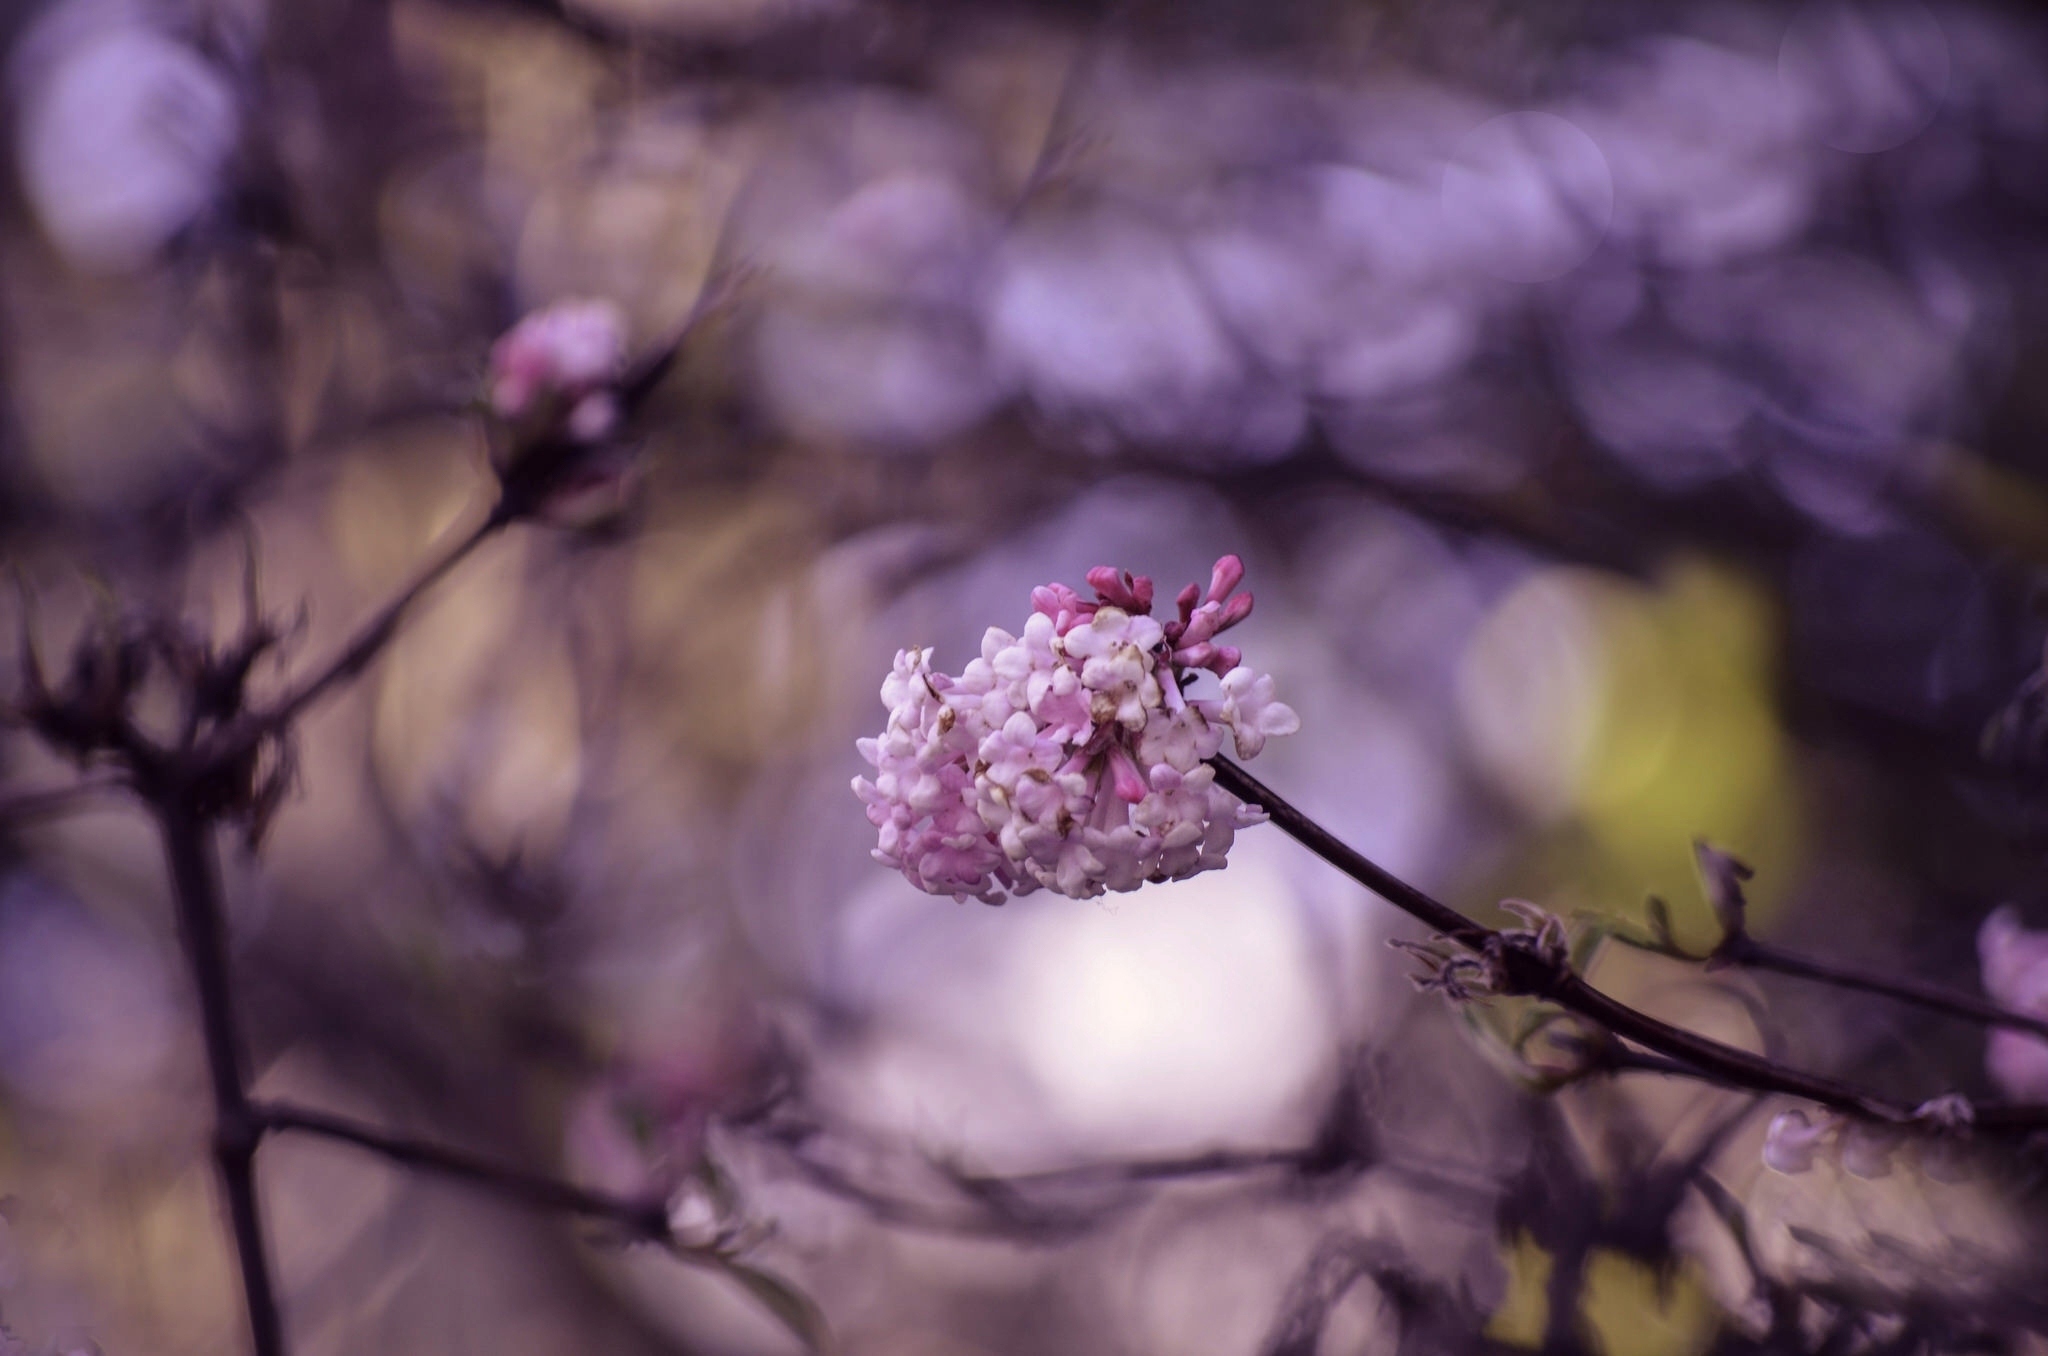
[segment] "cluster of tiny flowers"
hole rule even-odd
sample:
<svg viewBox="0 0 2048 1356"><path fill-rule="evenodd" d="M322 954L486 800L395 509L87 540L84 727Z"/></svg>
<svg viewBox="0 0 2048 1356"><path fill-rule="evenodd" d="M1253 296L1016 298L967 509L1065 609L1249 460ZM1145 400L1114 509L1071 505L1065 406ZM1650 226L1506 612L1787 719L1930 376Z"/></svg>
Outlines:
<svg viewBox="0 0 2048 1356"><path fill-rule="evenodd" d="M521 420L545 406L558 410L562 428L574 442L599 442L615 430L621 414L614 388L625 370L626 325L618 306L606 300L566 300L529 313L495 343L490 354L488 396L493 412L509 422Z"/></svg>
<svg viewBox="0 0 2048 1356"><path fill-rule="evenodd" d="M1178 596L1178 617L1164 622L1152 617L1153 582L1104 566L1089 572L1093 601L1058 583L1033 590L1034 610L1020 635L989 628L979 656L957 677L933 670L927 650L902 650L880 692L890 718L882 735L858 743L875 776L852 783L880 837L874 856L928 892L995 903L1042 887L1082 899L1224 866L1235 831L1264 817L1217 786L1208 764L1229 736L1239 757L1255 757L1268 737L1294 732L1296 713L1274 698L1273 678L1243 665L1237 649L1216 638L1251 613L1252 596L1235 590L1245 570L1235 555L1217 561L1207 590L1192 584ZM1203 670L1219 678L1220 696L1188 696L1186 686Z"/></svg>

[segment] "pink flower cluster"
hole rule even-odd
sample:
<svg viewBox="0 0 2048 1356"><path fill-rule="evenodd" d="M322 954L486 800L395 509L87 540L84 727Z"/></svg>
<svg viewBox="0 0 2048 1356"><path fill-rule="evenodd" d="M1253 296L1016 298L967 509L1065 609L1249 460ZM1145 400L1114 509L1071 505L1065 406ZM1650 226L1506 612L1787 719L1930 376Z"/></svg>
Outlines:
<svg viewBox="0 0 2048 1356"><path fill-rule="evenodd" d="M874 856L928 892L995 903L1045 887L1081 899L1222 867L1236 830L1264 817L1216 786L1206 759L1220 752L1227 733L1240 757L1255 757L1268 737L1294 732L1296 713L1275 699L1273 679L1241 664L1239 651L1214 639L1251 613L1252 595L1234 592L1245 570L1235 555L1217 561L1207 591L1191 584L1178 597L1178 616L1163 623L1152 617L1153 582L1106 566L1089 571L1094 601L1056 583L1033 590L1034 611L1019 636L990 627L977 657L957 677L933 670L926 649L901 650L880 694L890 713L885 732L858 745L876 775L852 783L880 837ZM1220 697L1190 699L1183 689L1204 669L1219 676Z"/></svg>
<svg viewBox="0 0 2048 1356"><path fill-rule="evenodd" d="M489 362L489 400L494 413L511 422L552 405L559 413L562 428L573 441L587 443L602 441L616 428L621 412L613 389L623 374L626 360L626 325L618 306L606 300L564 300L527 314L494 344Z"/></svg>

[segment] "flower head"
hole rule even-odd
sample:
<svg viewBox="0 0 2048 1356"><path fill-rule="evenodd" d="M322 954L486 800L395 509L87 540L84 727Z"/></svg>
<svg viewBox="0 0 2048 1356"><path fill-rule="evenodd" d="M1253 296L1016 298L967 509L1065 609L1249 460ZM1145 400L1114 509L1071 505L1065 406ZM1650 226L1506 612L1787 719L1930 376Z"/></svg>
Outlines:
<svg viewBox="0 0 2048 1356"><path fill-rule="evenodd" d="M518 421L547 406L556 410L562 430L573 442L598 443L612 432L620 418L619 403L612 389L624 373L626 329L623 315L614 303L604 300L566 300L529 313L495 343L490 354L488 398L494 413L508 421Z"/></svg>
<svg viewBox="0 0 2048 1356"><path fill-rule="evenodd" d="M927 650L902 650L880 694L890 714L883 733L858 745L875 772L852 783L880 834L874 855L926 891L994 903L1044 887L1083 898L1222 867L1236 831L1264 817L1216 786L1207 760L1221 752L1227 735L1242 758L1256 755L1267 738L1298 729L1296 713L1275 699L1273 679L1241 665L1239 652L1213 638L1251 613L1252 595L1234 592L1244 573L1237 556L1218 561L1207 592L1193 584L1179 596L1177 618L1163 622L1152 617L1153 581L1105 566L1089 572L1092 601L1061 583L1033 590L1033 612L1018 635L990 627L979 655L957 677L933 670ZM1221 697L1189 696L1187 689L1205 668L1219 676Z"/></svg>

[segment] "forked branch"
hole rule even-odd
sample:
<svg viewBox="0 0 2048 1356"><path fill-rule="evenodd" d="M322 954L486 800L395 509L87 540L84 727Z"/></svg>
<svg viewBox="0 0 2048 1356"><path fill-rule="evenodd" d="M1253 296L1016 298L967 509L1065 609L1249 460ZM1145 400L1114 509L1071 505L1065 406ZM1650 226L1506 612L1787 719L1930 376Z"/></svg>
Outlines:
<svg viewBox="0 0 2048 1356"><path fill-rule="evenodd" d="M1495 991L1542 998L1590 1022L1597 1028L1676 1064L1656 1070L1751 1093L1792 1095L1861 1119L1908 1125L1921 1119L1917 1110L1836 1078L1798 1070L1758 1054L1675 1027L1592 987L1561 953L1533 943L1531 936L1482 925L1396 876L1340 840L1236 764L1220 756L1211 760L1218 784L1242 800L1263 809L1272 822L1311 851L1486 964L1497 978ZM2048 1128L2048 1105L1995 1104L1976 1107L1972 1125L1982 1132L2017 1133Z"/></svg>

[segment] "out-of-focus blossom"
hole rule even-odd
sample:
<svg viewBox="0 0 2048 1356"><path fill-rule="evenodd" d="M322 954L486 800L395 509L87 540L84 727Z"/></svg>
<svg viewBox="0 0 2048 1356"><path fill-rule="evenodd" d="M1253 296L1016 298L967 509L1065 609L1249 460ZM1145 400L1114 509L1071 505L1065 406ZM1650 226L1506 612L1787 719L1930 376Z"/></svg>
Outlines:
<svg viewBox="0 0 2048 1356"><path fill-rule="evenodd" d="M174 1051L174 1003L151 954L66 902L50 890L24 876L14 878L0 894L0 1088L35 1108L61 1116L88 1117L118 1105L131 1105L160 1083Z"/></svg>
<svg viewBox="0 0 2048 1356"><path fill-rule="evenodd" d="M1994 911L1984 922L1977 937L1984 989L1994 1000L2008 1008L2048 1018L2048 931L2028 930L2022 925L2016 912L2009 904ZM2048 1041L2016 1031L1996 1030L1988 1039L1986 1062L1991 1079L2009 1096L2027 1100L2048 1098Z"/></svg>
<svg viewBox="0 0 2048 1356"><path fill-rule="evenodd" d="M1795 10L1780 46L1778 68L1785 91L1809 133L1837 150L1870 154L1899 146L1920 133L1933 120L1948 94L1953 63L1943 26L1927 8L1911 0L1887 0L1883 4L1833 0L1812 0Z"/></svg>
<svg viewBox="0 0 2048 1356"><path fill-rule="evenodd" d="M986 321L991 363L1004 380L1022 388L1048 413L1137 442L1225 443L1244 415L1245 357L1223 326L1173 237L1106 219L1058 230L1043 228L1009 242L996 268ZM1290 442L1298 426L1288 428L1280 446Z"/></svg>
<svg viewBox="0 0 2048 1356"><path fill-rule="evenodd" d="M674 1194L701 1156L711 1106L719 1092L704 1079L704 1071L685 1061L663 1066L637 1067L609 1074L582 1093L571 1109L565 1129L564 1155L577 1175L597 1187L627 1197Z"/></svg>
<svg viewBox="0 0 2048 1356"><path fill-rule="evenodd" d="M41 222L67 258L88 269L115 271L137 268L201 215L217 195L221 176L237 140L239 119L233 96L220 72L188 45L159 30L129 7L72 0L54 7L21 44L9 74L21 107L19 150L24 188Z"/></svg>
<svg viewBox="0 0 2048 1356"><path fill-rule="evenodd" d="M1826 1120L1814 1121L1802 1111L1794 1110L1781 1113L1772 1120L1766 1135L1762 1156L1766 1166L1776 1172L1795 1175L1810 1171L1815 1163L1823 1140L1831 1127Z"/></svg>
<svg viewBox="0 0 2048 1356"><path fill-rule="evenodd" d="M758 228L770 239L764 257L775 281L754 336L757 377L764 400L793 427L809 434L851 438L873 449L926 447L970 427L1010 394L989 370L975 307L985 255L996 232L991 212L957 177L933 165L892 168L836 202L811 203L802 193ZM908 118L898 132L912 145L936 137L924 120Z"/></svg>
<svg viewBox="0 0 2048 1356"><path fill-rule="evenodd" d="M513 422L550 406L560 412L562 430L575 442L599 442L616 429L621 413L613 386L624 373L626 328L622 311L610 300L573 299L552 304L527 315L493 345L489 365L489 401L494 414Z"/></svg>
<svg viewBox="0 0 2048 1356"><path fill-rule="evenodd" d="M1974 1174L1975 1165L1967 1144L1957 1136L1928 1137L1918 1142L1918 1163L1923 1173L1931 1180L1951 1184L1969 1181Z"/></svg>
<svg viewBox="0 0 2048 1356"><path fill-rule="evenodd" d="M1626 57L1595 72L1587 103L1572 110L1572 122L1586 130L1601 150L1615 178L1615 232L1622 242L1655 259L1684 268L1708 267L1781 245L1808 223L1820 187L1813 152L1788 115L1776 70L1753 54L1691 37L1666 36L1637 44Z"/></svg>
<svg viewBox="0 0 2048 1356"><path fill-rule="evenodd" d="M1843 1170L1858 1178L1877 1179L1889 1176L1893 1169L1893 1156L1903 1142L1903 1133L1893 1127L1858 1121L1843 1123L1838 1138L1839 1159Z"/></svg>
<svg viewBox="0 0 2048 1356"><path fill-rule="evenodd" d="M1214 638L1250 614L1252 595L1235 592L1244 568L1236 556L1219 559L1207 590L1192 583L1177 598L1178 617L1163 624L1152 617L1153 582L1104 566L1088 573L1095 601L1057 583L1035 589L1033 613L1019 636L990 627L979 657L957 677L934 671L925 649L902 650L880 694L891 715L884 734L858 743L877 775L853 783L881 835L874 856L929 892L994 902L1043 887L1082 899L1222 867L1235 831L1263 817L1219 788L1204 760L1220 753L1227 733L1241 757L1255 756L1267 737L1297 730L1296 713L1273 698L1273 679L1240 664L1240 652ZM1188 697L1184 688L1205 668L1221 679L1223 698Z"/></svg>
<svg viewBox="0 0 2048 1356"><path fill-rule="evenodd" d="M1844 1171L1861 1178L1876 1179L1891 1174L1894 1155L1905 1139L1897 1128L1825 1115L1816 1119L1797 1109L1775 1116L1767 1132L1762 1155L1765 1166L1777 1172L1794 1175L1809 1172L1824 1154L1837 1162Z"/></svg>
<svg viewBox="0 0 2048 1356"><path fill-rule="evenodd" d="M1549 113L1525 111L1493 117L1462 138L1444 173L1441 195L1443 227L1484 271L1508 281L1532 283L1559 277L1585 261L1597 249L1611 222L1615 196L1613 175L1600 148L1572 122Z"/></svg>
<svg viewBox="0 0 2048 1356"><path fill-rule="evenodd" d="M1922 1107L1915 1118L1917 1132L1910 1136L1905 1126L1853 1119L1823 1113L1814 1118L1797 1109L1776 1115L1768 1128L1762 1152L1763 1163L1771 1170L1790 1175L1804 1174L1825 1158L1851 1176L1873 1181L1891 1176L1903 1150L1929 1180L1953 1183L1969 1178L1972 1164L1967 1137L1969 1107L1961 1098L1941 1098Z"/></svg>

